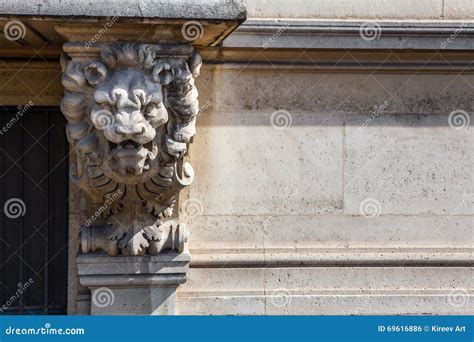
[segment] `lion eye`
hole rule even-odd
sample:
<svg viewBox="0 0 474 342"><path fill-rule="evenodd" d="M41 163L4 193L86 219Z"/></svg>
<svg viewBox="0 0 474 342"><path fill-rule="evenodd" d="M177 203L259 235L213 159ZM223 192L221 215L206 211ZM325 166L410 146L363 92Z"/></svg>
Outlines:
<svg viewBox="0 0 474 342"><path fill-rule="evenodd" d="M159 107L154 103L150 103L145 107L144 112L144 114L148 117L154 117L155 113L155 110Z"/></svg>
<svg viewBox="0 0 474 342"><path fill-rule="evenodd" d="M112 106L110 104L106 103L102 103L101 105L101 109L104 110L111 112L113 111Z"/></svg>

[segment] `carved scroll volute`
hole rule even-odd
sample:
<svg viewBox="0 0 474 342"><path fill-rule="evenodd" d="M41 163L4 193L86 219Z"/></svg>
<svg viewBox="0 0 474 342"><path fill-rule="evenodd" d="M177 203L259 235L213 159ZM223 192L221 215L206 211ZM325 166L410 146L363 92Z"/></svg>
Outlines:
<svg viewBox="0 0 474 342"><path fill-rule="evenodd" d="M81 228L82 253L103 249L110 255L132 255L155 254L170 250L182 253L187 236L186 228L173 211L180 190L191 183L194 175L191 165L184 160L190 142L195 134L195 123L198 112L198 95L193 79L199 75L201 59L198 53L189 45L108 43L87 48L79 43L67 43L64 48L62 84L66 90L61 105L61 109L68 122L66 127L68 139L74 148L77 162L71 170L71 177L87 195L96 210Z"/></svg>

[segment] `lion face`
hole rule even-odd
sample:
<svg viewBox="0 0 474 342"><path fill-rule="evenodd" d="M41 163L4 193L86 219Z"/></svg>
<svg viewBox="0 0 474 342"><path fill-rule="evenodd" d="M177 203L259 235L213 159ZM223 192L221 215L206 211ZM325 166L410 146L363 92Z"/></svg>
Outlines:
<svg viewBox="0 0 474 342"><path fill-rule="evenodd" d="M107 166L116 176L133 178L149 170L158 153L158 142L164 129L164 125L168 122L168 113L163 103L163 93L161 84L155 81L151 75L140 70L130 69L118 69L107 74L102 81L96 85L93 95L94 100L90 115L91 121L96 130L103 133L105 140L105 154L109 156Z"/></svg>

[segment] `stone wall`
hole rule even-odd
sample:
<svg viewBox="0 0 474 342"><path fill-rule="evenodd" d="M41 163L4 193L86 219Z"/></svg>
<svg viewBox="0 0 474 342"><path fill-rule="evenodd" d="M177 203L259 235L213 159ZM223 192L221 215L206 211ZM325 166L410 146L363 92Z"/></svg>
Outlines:
<svg viewBox="0 0 474 342"><path fill-rule="evenodd" d="M401 58L395 69L387 70L387 63L375 56L373 66L363 62L351 70L336 67L332 69L295 63L254 63L226 64L218 67L206 66L198 83L201 107L197 133L189 156L197 174L195 182L181 201L181 211L190 227L191 270L188 282L179 288L179 313L184 314L455 314L473 312L468 305L472 284L473 190L474 135L466 123L456 126L451 113L463 110L460 115L472 122L474 77L471 71L450 70L448 61L443 62L444 68L410 69ZM295 62L302 51L292 51ZM335 61L347 52L340 52Z"/></svg>
<svg viewBox="0 0 474 342"><path fill-rule="evenodd" d="M324 19L329 18L350 19L359 18L409 20L417 19L436 20L464 20L468 18L474 18L474 8L472 0L317 0L319 1L309 0L278 1L272 0L244 0L248 13L248 18L310 18Z"/></svg>
<svg viewBox="0 0 474 342"><path fill-rule="evenodd" d="M187 314L472 314L472 258L474 215L474 137L472 133L474 76L472 65L472 1L306 1L278 2L246 0L249 20L227 39L218 54L209 52L198 87L200 92L201 114L190 158L196 170L196 180L180 201L181 212L186 215L190 230L191 269L188 282L179 288L179 313ZM375 37L366 39L359 30L361 23L377 28Z"/></svg>
<svg viewBox="0 0 474 342"><path fill-rule="evenodd" d="M188 156L197 174L194 183L179 195L180 217L189 226L191 262L187 283L178 287L178 314L472 314L473 271L474 184L473 115L474 68L472 64L474 28L472 0L324 1L295 0L290 2L245 0L249 19L218 47L197 47L203 58L201 76L197 79L200 107L196 134ZM0 95L2 105L18 105L33 98L36 105L58 106L63 94L59 56L61 43L51 52L54 62L6 59L0 69L0 79L29 78L28 87L13 82ZM69 314L90 314L90 290L78 285L76 258L79 227L91 213L85 196L71 183L68 306ZM360 30L367 23L376 35L364 37ZM205 37L215 37L204 25Z"/></svg>

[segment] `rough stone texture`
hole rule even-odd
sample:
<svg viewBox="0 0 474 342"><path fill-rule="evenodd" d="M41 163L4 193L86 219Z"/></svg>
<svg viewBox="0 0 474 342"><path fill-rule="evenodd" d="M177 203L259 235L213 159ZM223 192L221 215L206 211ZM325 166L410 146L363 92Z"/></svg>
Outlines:
<svg viewBox="0 0 474 342"><path fill-rule="evenodd" d="M469 268L401 267L384 268L380 267L333 267L301 268L290 268L248 269L191 269L189 282L181 287L178 296L180 312L188 314L209 314L212 307L212 314L292 314L301 315L324 314L421 314L425 313L448 314L472 313L471 300L466 294L460 306L451 305L450 294L453 288L461 290L458 294L462 295L466 285L472 282L473 270Z"/></svg>
<svg viewBox="0 0 474 342"><path fill-rule="evenodd" d="M465 215L408 216L394 215L382 215L369 219L359 215L354 216L344 215L259 215L241 216L237 221L234 216L197 216L192 218L194 228L190 231L191 253L204 253L208 251L223 252L227 251L238 252L255 252L259 249L294 250L323 250L333 248L367 248L371 249L432 248L446 248L457 249L468 248L472 247L472 241L466 238L472 235L472 217Z"/></svg>
<svg viewBox="0 0 474 342"><path fill-rule="evenodd" d="M23 15L53 17L69 17L73 16L88 17L107 17L112 16L138 18L181 18L226 20L240 18L245 19L245 9L241 1L225 0L175 0L171 1L161 0L136 0L128 1L126 7L121 0L104 0L100 1L94 0L77 1L73 0L50 0L46 2L41 0L17 1L2 0L0 3L0 13L4 15Z"/></svg>
<svg viewBox="0 0 474 342"><path fill-rule="evenodd" d="M77 257L78 271L81 285L91 288L90 305L90 311L84 314L101 315L165 315L176 314L176 287L185 282L188 269L189 256L186 252L182 254L172 254L153 256L120 257L112 258L101 254L89 255L81 255Z"/></svg>
<svg viewBox="0 0 474 342"><path fill-rule="evenodd" d="M251 64L218 68L196 85L203 95L198 130L190 157L199 174L208 174L212 177L197 177L193 188L188 190L181 206L193 228L190 233L190 250L192 257L189 282L178 290L179 313L188 314L472 314L473 262L473 164L471 127L450 127L450 112L465 110L472 124L472 74L457 75L459 71L427 72L405 69L401 63L396 72L348 71L331 73L301 66L271 65L266 69ZM292 124L284 129L271 128L271 115L281 109L287 110ZM381 209L371 218L361 208L361 202L370 196L379 201ZM191 202L195 210L187 210Z"/></svg>
<svg viewBox="0 0 474 342"><path fill-rule="evenodd" d="M365 18L374 20L391 19L428 19L432 20L441 19L453 19L472 18L474 15L474 8L472 0L366 0L324 0L315 2L311 0L298 0L290 2L266 0L245 0L244 2L247 8L249 18L292 18L296 19L305 18L317 18L321 19L334 18L344 19Z"/></svg>
<svg viewBox="0 0 474 342"><path fill-rule="evenodd" d="M367 72L361 67L354 71L334 72L301 66L271 66L271 71L259 65L230 65L220 68L205 66L196 84L199 91L201 113L198 119L198 132L190 152L191 163L199 172L192 188L183 198L181 211L190 227L191 272L188 285L178 292L178 313L183 314L350 314L354 313L369 314L472 314L472 252L474 219L472 213L472 197L465 196L472 182L472 150L463 147L472 145L472 116L469 130L452 130L448 124L449 113L458 108L473 113L472 91L473 77L446 64L442 72L404 69L402 62L395 72ZM370 196L374 193L364 189L366 182L384 201L380 217L365 218L358 211L358 191ZM272 112L282 107L292 115L292 127L282 130L272 130L269 120ZM315 290L297 292L303 280L292 281L298 272L310 279ZM77 313L86 313L91 299L80 290ZM273 175L277 179L261 178L266 186L252 191L253 175ZM366 128L358 130L386 100L389 104ZM185 211L188 198L199 199L197 210ZM305 199L312 197L327 205L318 207L305 206ZM327 281L323 287L311 274L318 271ZM335 196L343 206L327 206L329 196ZM340 279L347 271L354 282L353 287ZM410 179L408 169L411 162L418 166L412 172L419 177ZM292 178L285 170L308 177L301 180ZM316 156L318 160L295 158L298 154ZM254 198L254 207L245 204L245 195ZM451 304L457 293L460 300L458 307ZM351 183L350 177L355 177L360 187ZM403 187L402 179L407 179L411 186ZM276 286L283 290L271 296ZM220 211L206 207L210 203ZM303 214L297 211L300 207L307 211ZM264 159L255 155L264 152ZM70 203L75 208L81 203ZM82 213L82 222L88 217ZM335 291L341 283L347 284ZM216 167L210 171L209 163Z"/></svg>
<svg viewBox="0 0 474 342"><path fill-rule="evenodd" d="M294 20L290 18L276 20L272 19L249 19L233 33L224 43L225 47L269 49L281 48L294 49L349 49L353 51L358 49L437 50L460 50L473 49L474 23L470 21L453 21L439 20L427 22L418 21L414 19L401 21L387 20L378 21L358 19L346 20L334 19L330 20L306 19Z"/></svg>
<svg viewBox="0 0 474 342"><path fill-rule="evenodd" d="M474 0L446 0L442 3L444 4L443 15L444 19L451 19L455 20L464 19L474 19Z"/></svg>
<svg viewBox="0 0 474 342"><path fill-rule="evenodd" d="M460 215L474 215L474 198L470 198L463 206L462 200L474 192L474 149L468 147L474 144L474 136L469 129L456 130L448 125L447 115L412 116L401 116L385 115L376 119L371 125L360 130L366 118L358 116L349 118L346 122L345 147L345 212L350 215L358 215L360 203L367 198L373 198L379 201L383 215L394 214L404 215L413 214L434 214L441 215L453 213Z"/></svg>
<svg viewBox="0 0 474 342"><path fill-rule="evenodd" d="M387 101L388 105L384 109L384 113L393 114L448 114L457 109L462 109L468 112L474 112L474 104L471 97L471 93L466 90L474 84L474 75L467 73L460 77L458 72L436 74L419 72L421 68L412 72L402 73L403 67L396 73L370 71L366 72L350 71L330 73L319 72L317 67L308 70L301 66L292 68L276 65L270 65L270 70L250 65L218 71L214 77L212 101L214 109L219 111L208 119L204 113L200 119L200 124L204 124L210 119L214 125L238 125L242 119L242 115L238 116L235 113L252 113L247 120L251 119L254 125L269 125L268 115L279 109L284 109L292 113L310 113L314 114L306 122L322 120L321 114L330 114L329 119L338 114L355 113L370 116L374 109ZM221 117L222 113L234 113L230 121L228 116ZM383 68L379 60L375 65L375 70ZM253 112L261 112L267 115L258 116ZM217 93L217 89L225 89L229 91ZM359 68L364 61L360 60ZM338 55L335 59L343 58ZM203 98L202 103L207 103Z"/></svg>
<svg viewBox="0 0 474 342"><path fill-rule="evenodd" d="M255 50L228 46L220 50L204 51L215 55L208 64L230 61L235 63L205 67L204 76L196 83L201 96L198 129L189 157L198 171L195 185L180 198L180 212L191 226L190 250L192 257L189 281L178 289L178 314L472 314L473 265L472 128L472 91L474 82L469 51L445 56L442 51L410 56L390 52L390 56L371 52L300 50L296 44L293 49L271 51ZM439 1L384 1L322 2L296 1L289 4L247 1L251 16L261 18L278 17L376 20L381 19L461 19L471 16L470 1ZM122 293L116 303L150 315L164 297L143 286L142 280L132 294ZM449 114L456 110L467 111L471 124L469 128L449 128ZM123 289L115 277L85 278L85 284L95 290L104 285ZM372 218L362 216L360 205L367 196L380 202L380 211ZM274 112L285 114L290 127L279 129L271 127ZM92 298L79 290L77 313L86 313ZM75 212L71 222L84 219L89 206L81 205L81 214ZM421 37L418 41L420 47L433 46L431 38ZM150 269L146 282L153 283L156 269ZM147 308L137 305L136 298L144 298ZM102 265L100 271L118 269Z"/></svg>
<svg viewBox="0 0 474 342"><path fill-rule="evenodd" d="M308 113L293 114L293 127L285 130L272 129L270 113L256 112L248 116L237 117L232 113L221 113L216 123L202 119L204 126L200 134L203 139L196 139L196 146L191 158L199 158L196 181L190 193L191 198L200 198L205 215L242 214L304 214L320 212L336 212L342 210L342 178L336 176L342 168L342 141L343 137L342 122L338 117L332 118L321 128L319 119Z"/></svg>

